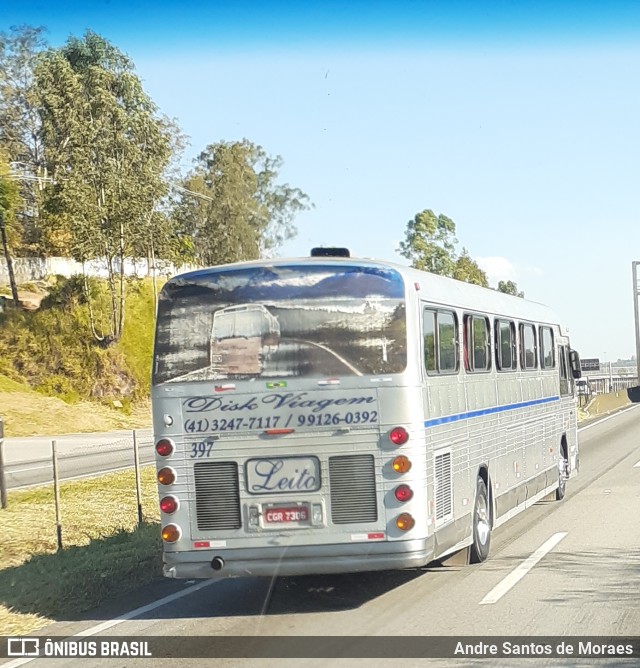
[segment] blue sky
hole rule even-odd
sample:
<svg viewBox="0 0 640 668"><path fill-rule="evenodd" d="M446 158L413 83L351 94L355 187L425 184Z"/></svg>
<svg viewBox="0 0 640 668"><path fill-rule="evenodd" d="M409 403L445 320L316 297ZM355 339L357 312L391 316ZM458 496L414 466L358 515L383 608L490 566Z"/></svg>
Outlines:
<svg viewBox="0 0 640 668"><path fill-rule="evenodd" d="M570 327L573 344L584 357L626 358L635 352L631 262L640 259L640 190L638 183L640 152L640 2L420 2L186 2L19 2L1 10L0 30L16 24L46 25L53 46L89 28L108 38L132 57L148 91L164 113L175 118L192 142L183 159L184 168L207 143L246 137L285 159L281 177L309 194L316 207L298 218L299 236L280 250L282 255L304 255L315 244L348 245L357 255L403 261L395 252L408 220L425 207L454 219L460 241L488 272L491 282L512 279L529 298L552 305Z"/></svg>

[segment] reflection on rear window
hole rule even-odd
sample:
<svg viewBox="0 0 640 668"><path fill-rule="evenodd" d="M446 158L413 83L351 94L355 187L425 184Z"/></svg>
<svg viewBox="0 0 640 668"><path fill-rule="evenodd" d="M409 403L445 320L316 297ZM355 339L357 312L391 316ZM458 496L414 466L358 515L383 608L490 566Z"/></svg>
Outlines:
<svg viewBox="0 0 640 668"><path fill-rule="evenodd" d="M402 372L406 365L406 324L403 280L396 270L380 267L314 265L308 266L282 266L202 271L183 279L174 279L165 286L159 302L154 367L154 384L178 381L377 374Z"/></svg>

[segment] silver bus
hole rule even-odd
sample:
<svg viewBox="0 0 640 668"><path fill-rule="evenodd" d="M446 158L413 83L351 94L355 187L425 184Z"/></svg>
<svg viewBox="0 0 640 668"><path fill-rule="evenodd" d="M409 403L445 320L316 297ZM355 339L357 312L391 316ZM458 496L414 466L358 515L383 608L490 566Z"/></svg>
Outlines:
<svg viewBox="0 0 640 668"><path fill-rule="evenodd" d="M531 301L387 262L328 256L238 263L177 275L164 286L159 302L154 358L152 394L165 575L176 578L206 578L247 575L266 576L351 572L415 567L456 555L468 562L481 562L488 557L492 530L544 497L564 498L567 480L579 470L574 379L580 376L578 355L571 349L567 332L551 309ZM220 317L250 312L255 336L218 337ZM237 346L226 357L214 347L226 338ZM257 343L263 348L268 337L268 354L257 353Z"/></svg>

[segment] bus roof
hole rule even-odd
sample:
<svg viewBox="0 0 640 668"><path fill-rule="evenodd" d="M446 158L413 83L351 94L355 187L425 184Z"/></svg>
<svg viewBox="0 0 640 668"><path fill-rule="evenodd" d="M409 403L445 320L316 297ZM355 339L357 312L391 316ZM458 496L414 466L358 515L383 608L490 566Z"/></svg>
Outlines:
<svg viewBox="0 0 640 668"><path fill-rule="evenodd" d="M414 285L419 297L428 302L440 305L454 306L470 311L484 312L515 319L559 325L563 334L567 335L568 329L561 325L561 321L553 309L541 303L506 294L493 289L483 287L387 261L369 258L320 256L322 257L279 258L240 262L203 268L174 276L169 282L199 282L218 272L227 270L271 267L323 265L328 266L355 266L391 268L397 271L404 279L408 290Z"/></svg>

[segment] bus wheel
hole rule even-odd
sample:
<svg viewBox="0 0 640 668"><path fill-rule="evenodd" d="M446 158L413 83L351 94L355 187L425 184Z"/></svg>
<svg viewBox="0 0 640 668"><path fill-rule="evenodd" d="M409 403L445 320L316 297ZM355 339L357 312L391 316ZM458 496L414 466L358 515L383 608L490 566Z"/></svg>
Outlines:
<svg viewBox="0 0 640 668"><path fill-rule="evenodd" d="M556 500L560 501L565 497L568 474L568 460L563 447L561 445L558 463L558 474L559 482L558 487L556 490Z"/></svg>
<svg viewBox="0 0 640 668"><path fill-rule="evenodd" d="M482 478L478 476L473 518L473 540L470 550L470 563L480 563L486 560L489 554L492 526L491 519L491 515L486 484Z"/></svg>

